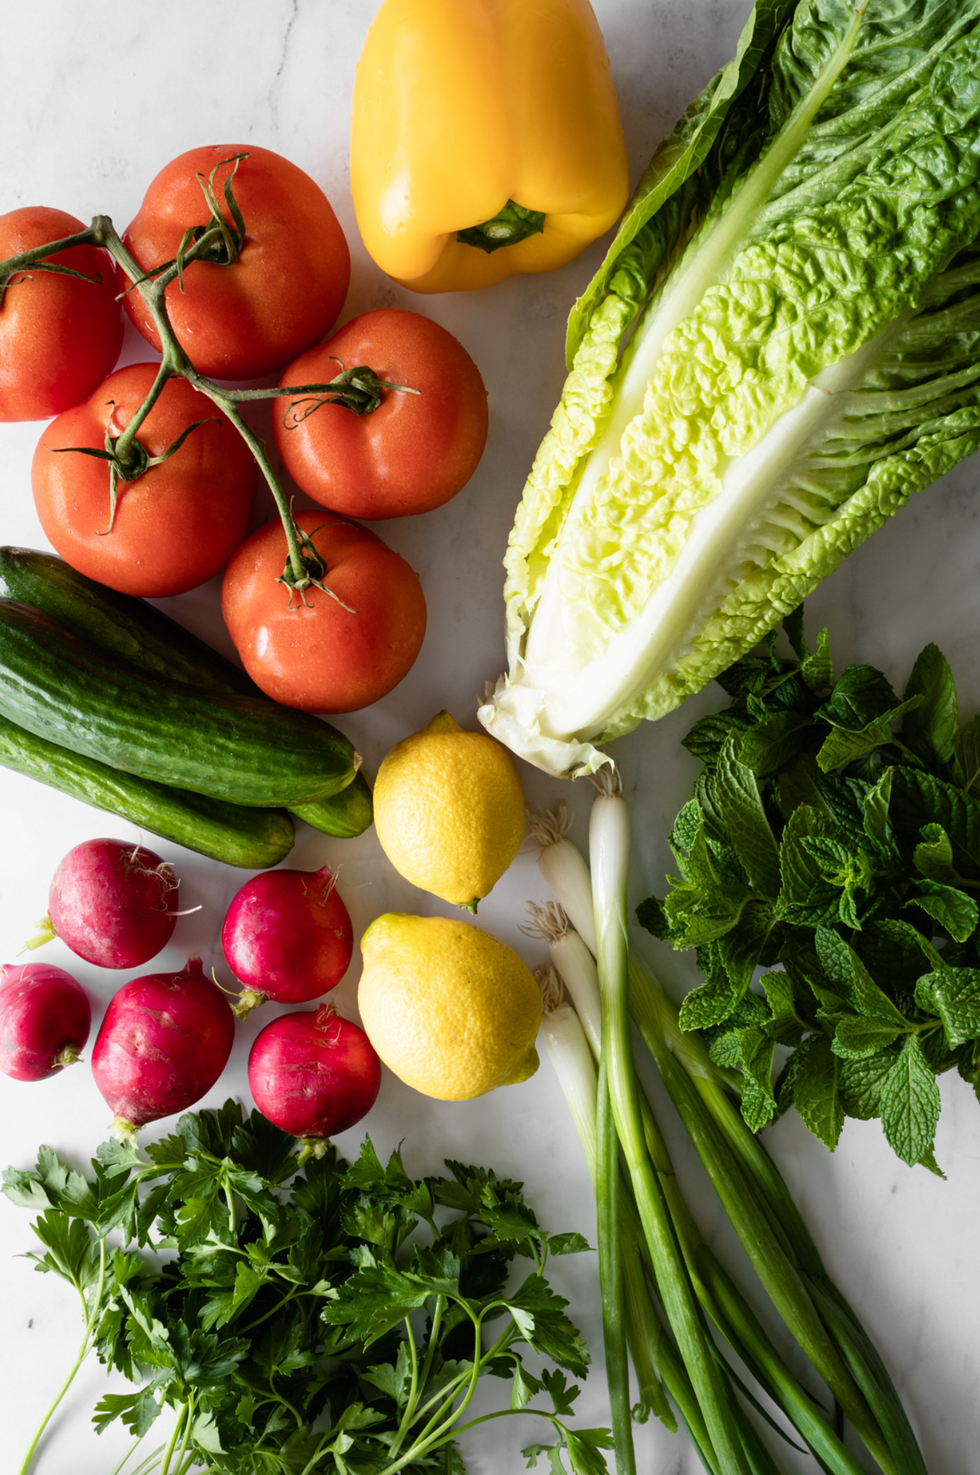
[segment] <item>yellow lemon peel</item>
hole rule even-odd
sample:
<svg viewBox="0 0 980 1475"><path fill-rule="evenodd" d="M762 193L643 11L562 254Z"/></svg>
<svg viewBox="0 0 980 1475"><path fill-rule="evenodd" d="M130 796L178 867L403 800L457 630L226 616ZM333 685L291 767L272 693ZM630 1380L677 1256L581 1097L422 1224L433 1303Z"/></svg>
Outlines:
<svg viewBox="0 0 980 1475"><path fill-rule="evenodd" d="M504 747L487 733L464 730L448 712L442 711L425 728L394 745L377 772L374 791L374 827L383 850L399 874L419 888L473 912L517 855L524 833L526 805L514 762Z"/></svg>
<svg viewBox="0 0 980 1475"><path fill-rule="evenodd" d="M386 913L370 924L361 941L364 966L358 989L358 1006L363 1026L382 1061L403 1082L423 1094L441 1100L466 1100L527 1079L539 1066L535 1043L541 1012L540 992L530 969L512 949L482 929L462 920Z"/></svg>

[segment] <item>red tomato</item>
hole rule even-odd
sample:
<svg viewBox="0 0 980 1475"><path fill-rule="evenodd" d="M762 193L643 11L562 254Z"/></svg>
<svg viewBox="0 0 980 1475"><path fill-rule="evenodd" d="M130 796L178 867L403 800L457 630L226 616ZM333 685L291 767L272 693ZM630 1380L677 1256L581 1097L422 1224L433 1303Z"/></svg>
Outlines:
<svg viewBox="0 0 980 1475"><path fill-rule="evenodd" d="M346 240L328 199L311 178L287 160L266 149L213 146L191 150L171 162L152 181L140 209L122 238L140 266L149 271L174 259L185 231L208 223L211 212L202 189L214 167L238 153L247 154L234 174L232 189L245 223L244 243L233 265L201 260L188 266L181 287L176 279L166 291L166 306L179 342L200 373L224 379L249 379L274 371L330 329L344 302L349 284L350 260ZM129 291L123 301L139 332L159 350L160 340L138 292ZM233 163L218 167L213 186L228 225L234 223L224 201L224 184L233 175Z"/></svg>
<svg viewBox="0 0 980 1475"><path fill-rule="evenodd" d="M0 308L0 421L20 421L47 418L82 401L114 367L120 351L123 329L121 309L116 299L116 280L111 257L100 248L82 244L49 258L52 262L82 273L89 281L36 268L14 274L3 292ZM24 207L0 216L0 261L16 257L33 248L61 239L84 229L84 223L63 211L46 207Z"/></svg>
<svg viewBox="0 0 980 1475"><path fill-rule="evenodd" d="M300 489L316 502L350 516L371 519L422 513L445 503L466 484L478 464L486 442L488 424L487 395L479 370L459 341L437 323L412 311L384 309L360 314L327 341L307 351L286 370L280 383L294 385L327 382L343 368L367 366L389 384L407 386L418 393L386 389L379 408L360 416L344 406L326 403L312 408L310 398L274 401L274 433L285 467Z"/></svg>
<svg viewBox="0 0 980 1475"><path fill-rule="evenodd" d="M150 458L163 454L194 422L201 421L171 457L129 482L118 481L116 512L110 532L110 477L106 461L57 449L65 447L104 448L107 427L117 437L142 403L157 374L156 364L135 364L117 371L84 403L58 416L42 435L32 462L32 484L40 524L53 547L74 569L120 592L155 598L174 595L195 587L220 572L247 531L258 471L248 447L233 426L221 418L212 402L179 377L169 380L139 430L138 438Z"/></svg>
<svg viewBox="0 0 980 1475"><path fill-rule="evenodd" d="M369 530L314 509L296 513L297 526L310 537L326 568L322 581L337 598L314 586L291 596L283 584L276 582L287 562L287 541L278 519L260 528L237 551L226 569L222 591L222 610L227 628L249 675L266 694L282 704L317 713L349 712L368 706L389 692L408 673L421 647L426 624L426 606L418 576L401 557Z"/></svg>

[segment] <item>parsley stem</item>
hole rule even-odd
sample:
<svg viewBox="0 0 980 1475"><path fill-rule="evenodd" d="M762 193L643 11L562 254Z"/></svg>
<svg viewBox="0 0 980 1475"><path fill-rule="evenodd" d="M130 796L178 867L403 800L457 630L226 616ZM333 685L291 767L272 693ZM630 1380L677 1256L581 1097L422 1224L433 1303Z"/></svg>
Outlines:
<svg viewBox="0 0 980 1475"><path fill-rule="evenodd" d="M82 1298L85 1315L84 1335L78 1353L64 1382L42 1419L21 1465L19 1475L27 1475L33 1461L34 1454L47 1427L70 1388L91 1347L94 1326L101 1309L105 1289L107 1262L105 1239L99 1238L99 1278L90 1307L80 1286L76 1285Z"/></svg>
<svg viewBox="0 0 980 1475"><path fill-rule="evenodd" d="M416 1419L416 1408L419 1389L419 1371L418 1348L410 1317L405 1316L403 1324L406 1331L405 1343L408 1349L411 1371L410 1391L406 1403L396 1434L391 1446L391 1453L397 1454L409 1429ZM436 1312L433 1317L433 1328L430 1337L430 1353L434 1348L435 1327L437 1314L441 1318L441 1310L445 1297L438 1296Z"/></svg>
<svg viewBox="0 0 980 1475"><path fill-rule="evenodd" d="M177 1415L169 1442L165 1450L163 1461L160 1470L160 1475L167 1475L170 1470L171 1461L184 1425L189 1419L189 1407L187 1403L177 1404Z"/></svg>

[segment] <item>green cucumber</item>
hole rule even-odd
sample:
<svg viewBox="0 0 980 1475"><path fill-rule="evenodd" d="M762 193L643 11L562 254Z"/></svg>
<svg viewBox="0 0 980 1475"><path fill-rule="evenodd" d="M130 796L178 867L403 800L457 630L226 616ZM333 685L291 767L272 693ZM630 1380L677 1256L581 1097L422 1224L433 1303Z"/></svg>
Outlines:
<svg viewBox="0 0 980 1475"><path fill-rule="evenodd" d="M243 670L156 607L139 598L112 591L81 574L56 555L39 550L0 545L0 596L31 606L132 665L152 675L183 682L206 691L245 695L267 701ZM370 826L374 817L371 790L361 770L353 782L331 797L293 808L295 814L313 827L336 838L357 836Z"/></svg>
<svg viewBox="0 0 980 1475"><path fill-rule="evenodd" d="M371 789L362 770L358 770L352 782L334 796L309 804L291 806L293 814L317 830L338 838L352 838L362 833L371 825L373 818L373 802Z"/></svg>
<svg viewBox="0 0 980 1475"><path fill-rule="evenodd" d="M29 777L203 855L234 866L256 869L277 865L291 851L294 835L292 819L284 810L247 808L141 779L80 754L73 753L31 733L0 717L0 765Z"/></svg>
<svg viewBox="0 0 980 1475"><path fill-rule="evenodd" d="M40 737L141 777L237 803L262 807L286 807L330 797L351 782L359 764L348 739L315 717L259 699L209 692L144 674L32 608L0 598L0 715Z"/></svg>
<svg viewBox="0 0 980 1475"><path fill-rule="evenodd" d="M152 675L228 694L238 694L263 699L262 694L244 671L150 603L133 596L118 593L82 575L55 554L20 547L0 546L0 596L35 608L105 650Z"/></svg>

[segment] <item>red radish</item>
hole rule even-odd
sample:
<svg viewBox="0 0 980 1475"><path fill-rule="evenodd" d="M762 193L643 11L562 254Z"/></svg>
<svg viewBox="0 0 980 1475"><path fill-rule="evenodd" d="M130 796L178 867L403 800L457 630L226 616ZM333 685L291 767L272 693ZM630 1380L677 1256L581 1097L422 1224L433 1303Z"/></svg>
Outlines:
<svg viewBox="0 0 980 1475"><path fill-rule="evenodd" d="M290 869L273 870L257 875L242 887L231 902L222 928L222 944L229 967L244 987L235 1010L240 1018L267 998L283 1004L303 1003L319 997L337 986L351 960L354 934L347 909L335 888L335 879L328 866L313 872Z"/></svg>
<svg viewBox="0 0 980 1475"><path fill-rule="evenodd" d="M43 964L8 965L0 969L0 1071L17 1080L32 1081L45 1079L76 1061L88 1038L91 1022L90 1004L84 990L72 976L60 968Z"/></svg>
<svg viewBox="0 0 980 1475"><path fill-rule="evenodd" d="M92 1052L92 1069L97 1087L117 1116L112 1128L117 1137L132 1139L137 1129L150 1122L184 1110L196 1103L216 1082L228 1060L234 1039L234 1016L223 991L204 974L200 959L191 958L181 972L146 975L126 982L110 1000Z"/></svg>
<svg viewBox="0 0 980 1475"><path fill-rule="evenodd" d="M101 967L120 969L139 966L154 957L169 942L177 919L174 907L178 882L172 866L153 852L130 842L104 838L83 842L70 851L57 866L49 891L49 912L37 937L27 945L36 948L56 935L78 956Z"/></svg>
<svg viewBox="0 0 980 1475"><path fill-rule="evenodd" d="M322 1155L327 1138L356 1124L370 1110L380 1090L381 1068L379 1057L361 1027L341 1017L330 1003L317 1009L301 1010L277 1017L260 1031L251 1048L248 1064L249 1086L258 1109L277 1126L302 1140L301 1161L311 1154Z"/></svg>

